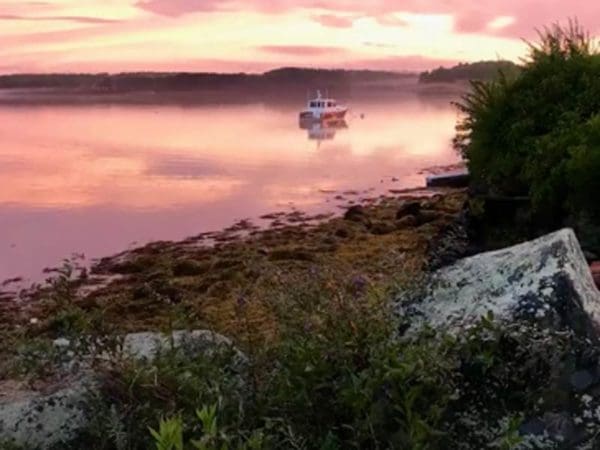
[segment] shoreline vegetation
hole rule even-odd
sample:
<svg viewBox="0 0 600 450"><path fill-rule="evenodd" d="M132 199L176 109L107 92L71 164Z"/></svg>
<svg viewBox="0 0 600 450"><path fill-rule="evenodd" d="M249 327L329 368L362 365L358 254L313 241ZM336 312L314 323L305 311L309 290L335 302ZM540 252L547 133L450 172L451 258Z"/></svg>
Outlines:
<svg viewBox="0 0 600 450"><path fill-rule="evenodd" d="M244 220L219 233L202 234L180 242L157 242L102 260L89 271L68 260L45 285L12 302L0 302L0 430L0 448L214 450L391 448L410 449L585 449L597 447L600 434L600 323L600 295L593 285L587 262L597 259L600 213L591 193L597 191L600 156L600 58L586 34L575 24L545 30L520 72L474 83L463 99L455 144L465 159L471 176L469 189L444 189L425 196L400 193L349 205L342 217L309 217L299 212L265 216L271 225L263 230ZM577 233L564 230L518 247L505 248L567 226ZM458 327L450 311L459 306ZM451 293L440 303L435 292Z"/></svg>

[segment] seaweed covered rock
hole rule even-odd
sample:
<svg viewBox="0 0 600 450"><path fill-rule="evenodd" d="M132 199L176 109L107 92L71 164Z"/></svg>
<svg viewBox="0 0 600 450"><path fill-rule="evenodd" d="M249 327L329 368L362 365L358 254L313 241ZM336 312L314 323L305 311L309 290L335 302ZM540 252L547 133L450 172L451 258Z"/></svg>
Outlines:
<svg viewBox="0 0 600 450"><path fill-rule="evenodd" d="M416 301L401 302L399 308L405 315L410 316L413 330L425 325L435 328L443 327L455 332L491 313L499 320L511 321L528 319L543 323L554 328L568 328L594 337L600 324L600 294L595 286L587 263L573 230L565 229L532 241L498 251L486 253L463 259L434 273L425 289Z"/></svg>

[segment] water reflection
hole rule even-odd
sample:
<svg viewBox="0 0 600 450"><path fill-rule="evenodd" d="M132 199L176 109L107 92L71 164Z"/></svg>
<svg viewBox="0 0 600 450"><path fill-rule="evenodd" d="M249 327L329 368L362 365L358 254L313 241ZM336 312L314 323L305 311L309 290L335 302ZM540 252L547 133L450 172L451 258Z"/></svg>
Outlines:
<svg viewBox="0 0 600 450"><path fill-rule="evenodd" d="M391 102L353 102L356 118L350 117L346 128L341 124L311 127L299 133L297 104L269 106L264 104L184 107L152 105L136 106L54 106L0 107L0 279L18 276L37 276L44 267L53 266L74 252L83 252L89 257L108 255L126 248L134 241L140 243L160 239L179 239L204 231L222 228L239 219L257 216L292 206L312 212L338 209L335 192L377 190L369 195L422 184L424 178L418 172L424 167L455 162L457 158L450 145L456 114L447 100L409 98ZM326 142L317 150L314 144Z"/></svg>
<svg viewBox="0 0 600 450"><path fill-rule="evenodd" d="M317 141L318 147L322 141L334 140L337 130L342 130L348 128L348 124L344 119L332 120L318 120L308 119L310 120L300 119L299 125L300 129L307 130L308 138L310 140Z"/></svg>

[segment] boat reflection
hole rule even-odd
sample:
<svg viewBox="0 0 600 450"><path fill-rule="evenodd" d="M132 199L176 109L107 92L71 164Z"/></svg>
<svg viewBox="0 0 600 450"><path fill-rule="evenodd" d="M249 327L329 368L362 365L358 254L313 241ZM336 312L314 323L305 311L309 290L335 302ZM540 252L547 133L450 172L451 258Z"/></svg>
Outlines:
<svg viewBox="0 0 600 450"><path fill-rule="evenodd" d="M335 120L300 120L299 125L300 129L307 130L309 140L314 140L319 144L323 141L332 140L335 138L337 131L348 128L347 122L343 119L337 119Z"/></svg>

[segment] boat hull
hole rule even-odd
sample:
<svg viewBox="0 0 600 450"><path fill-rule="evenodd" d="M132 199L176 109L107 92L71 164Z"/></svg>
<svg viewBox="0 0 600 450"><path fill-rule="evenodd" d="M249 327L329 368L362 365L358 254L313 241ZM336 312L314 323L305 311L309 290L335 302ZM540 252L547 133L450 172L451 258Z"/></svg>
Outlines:
<svg viewBox="0 0 600 450"><path fill-rule="evenodd" d="M347 112L346 108L342 110L332 111L325 111L321 113L316 114L310 111L305 111L301 112L299 116L300 120L326 121L331 120L343 120L345 117Z"/></svg>

